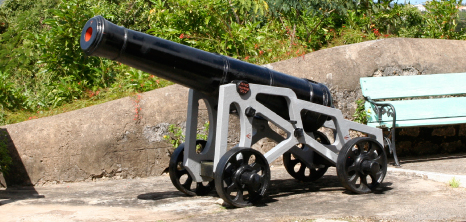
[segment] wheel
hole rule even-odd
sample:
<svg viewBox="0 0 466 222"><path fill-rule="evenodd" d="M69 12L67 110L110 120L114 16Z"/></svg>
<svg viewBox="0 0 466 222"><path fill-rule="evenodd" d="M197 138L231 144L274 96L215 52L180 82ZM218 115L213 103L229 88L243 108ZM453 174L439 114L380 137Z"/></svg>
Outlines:
<svg viewBox="0 0 466 222"><path fill-rule="evenodd" d="M230 150L223 155L216 168L215 175L215 185L217 192L222 199L229 204L236 207L246 207L258 202L264 195L270 183L270 169L267 161L261 153L251 148L241 148L237 147Z"/></svg>
<svg viewBox="0 0 466 222"><path fill-rule="evenodd" d="M175 149L170 159L169 166L169 174L173 185L180 191L190 196L194 196L199 195L199 196L206 195L214 188L214 182L212 181L208 182L206 185L201 182L194 183L191 176L188 171L184 168L183 164L184 150L184 143ZM196 140L196 147L200 146L205 147L207 141L201 140Z"/></svg>
<svg viewBox="0 0 466 222"><path fill-rule="evenodd" d="M387 156L381 144L372 138L361 137L359 138L355 138L349 141L343 147L339 153L336 164L338 177L344 187L352 192L361 194L368 193L374 190L382 183L387 171Z"/></svg>
<svg viewBox="0 0 466 222"><path fill-rule="evenodd" d="M310 152L314 152L313 162L316 166L320 165L321 166L312 169L306 166L306 164L304 163L290 152L283 153L283 161L285 168L290 175L294 178L301 181L305 182L309 182L314 181L322 177L326 172L328 168L328 164L322 164L326 161L323 157L311 150ZM328 139L323 133L319 131L314 131L314 139L315 139L322 144L328 145L331 143ZM306 148L309 149L309 147Z"/></svg>

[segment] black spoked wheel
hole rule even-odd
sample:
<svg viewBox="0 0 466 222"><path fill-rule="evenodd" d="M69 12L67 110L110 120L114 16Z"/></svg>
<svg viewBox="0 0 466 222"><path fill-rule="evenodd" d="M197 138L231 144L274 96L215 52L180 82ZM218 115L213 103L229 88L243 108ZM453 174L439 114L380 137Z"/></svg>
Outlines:
<svg viewBox="0 0 466 222"><path fill-rule="evenodd" d="M222 199L229 204L236 207L246 207L258 202L264 195L270 183L270 169L267 161L261 153L251 148L241 148L234 148L224 154L217 165L215 173L215 185L217 192Z"/></svg>
<svg viewBox="0 0 466 222"><path fill-rule="evenodd" d="M337 174L339 179L344 187L352 192L361 194L368 193L374 190L382 183L387 171L387 156L381 144L372 138L361 137L359 138L354 138L344 145L338 156L337 163Z"/></svg>
<svg viewBox="0 0 466 222"><path fill-rule="evenodd" d="M184 150L184 143L175 149L171 157L169 165L169 172L170 178L174 186L180 191L190 196L194 196L199 195L199 196L206 195L214 188L214 182L212 181L203 183L201 182L194 182L191 176L188 171L184 168L183 164ZM201 149L206 146L206 141L202 140L196 140L196 148L200 147Z"/></svg>
<svg viewBox="0 0 466 222"><path fill-rule="evenodd" d="M314 156L313 161L315 168L311 168L307 167L305 163L304 163L290 152L283 153L283 161L285 168L290 175L294 178L301 181L305 182L309 182L314 181L322 177L326 172L328 168L328 165L324 164L325 160L323 157L314 152ZM315 139L322 144L328 145L330 142L326 136L320 131L316 131L314 134L314 139ZM302 146L302 149L309 149L309 147Z"/></svg>

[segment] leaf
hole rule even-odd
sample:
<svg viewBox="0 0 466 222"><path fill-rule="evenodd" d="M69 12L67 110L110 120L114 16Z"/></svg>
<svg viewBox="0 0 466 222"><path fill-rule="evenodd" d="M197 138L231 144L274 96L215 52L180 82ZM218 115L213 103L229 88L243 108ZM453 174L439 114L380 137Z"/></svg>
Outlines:
<svg viewBox="0 0 466 222"><path fill-rule="evenodd" d="M45 19L43 22L44 24L49 25L55 25L56 21L55 19Z"/></svg>
<svg viewBox="0 0 466 222"><path fill-rule="evenodd" d="M208 26L211 19L211 17L209 16L205 18L205 20L204 24L207 26Z"/></svg>

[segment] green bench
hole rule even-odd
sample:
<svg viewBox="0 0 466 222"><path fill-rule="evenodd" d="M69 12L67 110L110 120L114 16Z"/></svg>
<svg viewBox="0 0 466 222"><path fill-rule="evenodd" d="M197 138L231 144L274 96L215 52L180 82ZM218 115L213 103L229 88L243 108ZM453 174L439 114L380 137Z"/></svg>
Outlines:
<svg viewBox="0 0 466 222"><path fill-rule="evenodd" d="M466 73L453 73L451 74L440 74L408 76L370 77L361 78L360 82L363 95L366 99L365 108L368 115L368 121L367 125L375 127L384 128L388 129L389 134L385 139L391 153L393 153L395 164L399 166L399 162L396 155L395 144L395 128L400 127L411 127L461 124L466 123L466 90ZM391 136L391 141L387 138Z"/></svg>

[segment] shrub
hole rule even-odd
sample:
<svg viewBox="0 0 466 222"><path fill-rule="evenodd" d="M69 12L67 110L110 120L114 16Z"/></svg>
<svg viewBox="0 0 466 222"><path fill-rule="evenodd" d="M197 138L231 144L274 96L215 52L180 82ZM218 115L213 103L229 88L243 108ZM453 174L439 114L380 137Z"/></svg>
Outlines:
<svg viewBox="0 0 466 222"><path fill-rule="evenodd" d="M359 99L355 101L357 102L356 103L357 107L354 114L353 115L354 119L352 119L356 122L363 124L367 124L368 120L368 116L369 116L365 109L365 100L363 99Z"/></svg>
<svg viewBox="0 0 466 222"><path fill-rule="evenodd" d="M376 2L368 0L349 1L283 0L113 0L94 1L88 0L7 0L0 8L0 89L2 93L0 103L3 109L9 111L1 113L2 119L9 118L10 112L25 110L32 112L58 107L79 100L104 100L137 92L142 92L165 86L171 83L151 75L111 61L94 57L87 57L81 52L78 40L84 23L90 18L99 14L116 24L210 52L218 53L257 64L263 64L305 55L306 53L326 47L390 37L409 37L462 39L466 37L462 29L457 27L458 13L457 6L463 2L455 0L430 1L426 6L428 11L424 13L409 5L392 4L393 0L380 0Z"/></svg>

